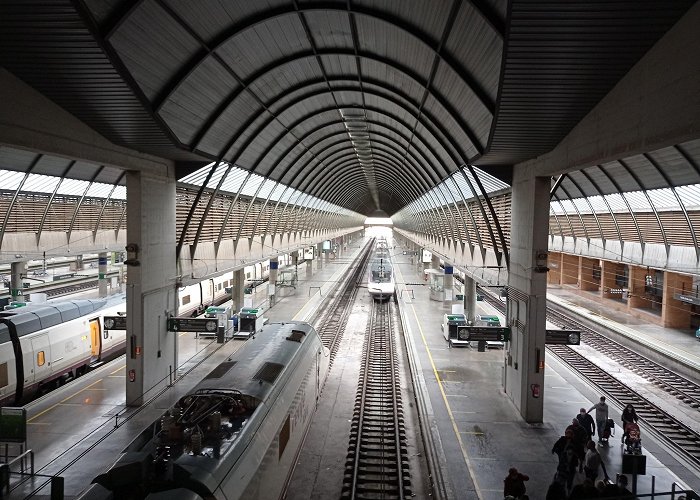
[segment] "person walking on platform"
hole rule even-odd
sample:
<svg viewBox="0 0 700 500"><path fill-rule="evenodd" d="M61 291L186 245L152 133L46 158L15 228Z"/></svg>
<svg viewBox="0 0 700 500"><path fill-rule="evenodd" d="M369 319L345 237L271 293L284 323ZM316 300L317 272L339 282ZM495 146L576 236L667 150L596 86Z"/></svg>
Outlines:
<svg viewBox="0 0 700 500"><path fill-rule="evenodd" d="M595 409L596 411L596 418L595 418L598 437L598 440L600 443L603 437L603 433L608 416L608 407L605 396L601 396L599 402L595 404L589 409L587 413L589 413Z"/></svg>
<svg viewBox="0 0 700 500"><path fill-rule="evenodd" d="M511 496L515 498L520 498L525 495L526 489L524 482L529 480L529 476L521 473L514 467L509 469L509 473L504 480L504 497Z"/></svg>
<svg viewBox="0 0 700 500"><path fill-rule="evenodd" d="M595 424L592 417L588 414L585 408L581 408L579 414L576 418L581 426L586 432L588 436L588 440L591 440L595 432Z"/></svg>
<svg viewBox="0 0 700 500"><path fill-rule="evenodd" d="M623 431L622 440L623 444L627 435L627 426L632 423L636 423L638 420L638 416L632 404L627 404L621 415L622 425Z"/></svg>
<svg viewBox="0 0 700 500"><path fill-rule="evenodd" d="M584 470L586 478L591 480L593 485L598 475L598 471L600 467L601 463L601 457L596 448L594 441L589 441L588 443L584 461Z"/></svg>

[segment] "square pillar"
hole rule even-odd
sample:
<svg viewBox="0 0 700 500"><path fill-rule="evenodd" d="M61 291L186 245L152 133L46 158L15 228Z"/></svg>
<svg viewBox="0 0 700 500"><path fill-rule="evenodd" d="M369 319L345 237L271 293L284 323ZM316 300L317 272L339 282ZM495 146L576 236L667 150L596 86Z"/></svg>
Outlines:
<svg viewBox="0 0 700 500"><path fill-rule="evenodd" d="M515 169L512 196L511 247L506 321L511 330L511 340L507 346L504 384L505 392L528 423L540 423L543 419L546 311L547 264L550 178L528 176L527 171Z"/></svg>
<svg viewBox="0 0 700 500"><path fill-rule="evenodd" d="M646 278L649 271L646 267L633 266L629 266L629 291L628 310L637 309L652 309L652 301L646 297Z"/></svg>
<svg viewBox="0 0 700 500"><path fill-rule="evenodd" d="M549 270L547 274L547 280L548 284L555 285L561 285L561 274L562 254L555 252L550 252L548 260L548 264Z"/></svg>
<svg viewBox="0 0 700 500"><path fill-rule="evenodd" d="M662 310L662 327L684 329L690 327L690 322L691 308L690 304L681 301L674 298L678 294L688 294L693 288L693 281L691 276L683 275L677 273L666 271L664 274L664 280Z"/></svg>
<svg viewBox="0 0 700 500"><path fill-rule="evenodd" d="M583 257L579 257L579 264L578 281L579 289L583 291L599 291L601 280L599 264L599 260Z"/></svg>
<svg viewBox="0 0 700 500"><path fill-rule="evenodd" d="M177 313L177 284L179 280L176 267L175 178L153 178L142 172L128 171L126 175L127 185L127 258L125 263L128 267L127 300L126 405L137 406L143 404L145 392L168 385L171 375L177 372L177 335L167 331L168 317Z"/></svg>
<svg viewBox="0 0 700 500"><path fill-rule="evenodd" d="M579 275L579 256L563 253L561 255L560 267L561 281L561 285L570 284L574 285L578 283Z"/></svg>

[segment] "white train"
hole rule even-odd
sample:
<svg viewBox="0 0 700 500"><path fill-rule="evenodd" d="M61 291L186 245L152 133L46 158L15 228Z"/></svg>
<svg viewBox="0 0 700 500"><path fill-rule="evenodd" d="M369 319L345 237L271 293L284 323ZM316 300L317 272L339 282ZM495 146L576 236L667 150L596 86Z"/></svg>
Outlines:
<svg viewBox="0 0 700 500"><path fill-rule="evenodd" d="M0 406L25 404L36 396L83 374L91 368L123 354L125 350L125 332L117 330L104 330L103 316L115 316L126 312L125 295L117 295L108 299L84 299L76 300L56 299L0 312ZM179 290L179 316L199 314L209 305L227 300L231 295L225 290L232 285L232 272L194 285L190 285ZM269 261L245 268L246 280L260 282L267 278L269 271Z"/></svg>
<svg viewBox="0 0 700 500"><path fill-rule="evenodd" d="M393 268L388 245L385 239L380 238L375 245L369 266L368 281L368 290L371 297L375 300L381 301L387 299L395 298L395 284Z"/></svg>
<svg viewBox="0 0 700 500"><path fill-rule="evenodd" d="M282 497L307 431L329 368L329 353L316 332L309 324L300 321L266 324L261 334L249 340L235 353L206 376L199 384L139 435L125 450L109 470L95 479L92 486L78 498L85 500L121 498L152 500L159 499L276 499Z"/></svg>
<svg viewBox="0 0 700 500"><path fill-rule="evenodd" d="M38 393L45 389L64 382L85 372L91 367L124 353L125 331L104 331L102 317L106 315L115 315L125 312L124 295L105 299L55 300L0 312L0 405L20 405L30 400Z"/></svg>

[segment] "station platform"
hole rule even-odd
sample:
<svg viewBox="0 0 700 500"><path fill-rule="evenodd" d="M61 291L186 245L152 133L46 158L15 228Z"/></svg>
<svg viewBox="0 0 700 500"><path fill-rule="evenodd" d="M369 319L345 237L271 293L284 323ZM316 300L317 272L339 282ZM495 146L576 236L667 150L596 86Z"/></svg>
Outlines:
<svg viewBox="0 0 700 500"><path fill-rule="evenodd" d="M512 466L531 477L526 484L531 499L543 498L558 466L551 448L581 407L590 408L600 395L555 360L546 359L543 424L531 425L524 422L502 389L504 350L495 348L482 352L468 348L449 348L440 329L443 314L450 311L450 304L430 300L428 284L423 285L421 270L397 245L392 252L407 344L417 370L414 390L434 445L431 450L441 467L432 476L440 483L444 498L503 499L503 480ZM29 405L29 448L34 449L36 470L41 474L64 476L66 498L72 498L88 486L92 478L105 470L138 432L151 423L222 360L243 344L235 340L222 344L187 333L180 333L178 381L139 410L124 407L124 361L98 369ZM343 353L339 351L287 493L288 500L336 497L337 477L344 467L350 414L354 399L358 368L343 364ZM364 244L361 240L335 259L324 260L321 269L315 262L311 274L300 265L296 289L278 290L274 305L268 308L265 285L254 293L254 305L262 305L268 321L307 320L325 295L336 286ZM642 436L647 461L647 476L639 476L638 494L650 491L653 475L657 491L669 491L673 482L700 491L700 479L684 464L678 462L649 438ZM347 351L361 350L364 327L360 324L367 307L360 305L352 313L346 330L354 341L346 343ZM608 447L598 447L611 477L621 470L620 428ZM12 492L10 498L25 498L31 493L48 496L48 485L39 478ZM619 327L635 335L665 336L649 324L619 322ZM566 291L551 296L585 315L585 296L579 299ZM700 362L700 342L693 340L682 347L689 359ZM480 314L498 314L488 303L477 302ZM611 401L611 417L619 422L620 409ZM597 309L593 312L610 324L606 311Z"/></svg>

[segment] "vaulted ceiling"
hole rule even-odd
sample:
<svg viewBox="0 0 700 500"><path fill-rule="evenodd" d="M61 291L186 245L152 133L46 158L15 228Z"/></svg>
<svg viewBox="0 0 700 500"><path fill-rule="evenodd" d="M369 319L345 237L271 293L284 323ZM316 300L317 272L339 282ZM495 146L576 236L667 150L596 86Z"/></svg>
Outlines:
<svg viewBox="0 0 700 500"><path fill-rule="evenodd" d="M460 1L404 0L281 1L219 0L5 0L0 7L0 64L118 145L176 160L184 171L210 161L225 161L358 213L397 212L465 164L475 165L508 183L514 164L551 150L679 18L694 3L690 0L601 1L487 0Z"/></svg>

